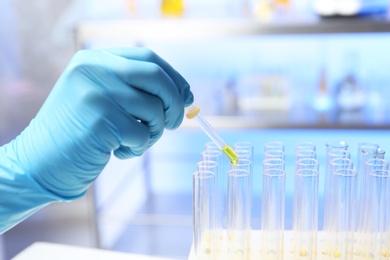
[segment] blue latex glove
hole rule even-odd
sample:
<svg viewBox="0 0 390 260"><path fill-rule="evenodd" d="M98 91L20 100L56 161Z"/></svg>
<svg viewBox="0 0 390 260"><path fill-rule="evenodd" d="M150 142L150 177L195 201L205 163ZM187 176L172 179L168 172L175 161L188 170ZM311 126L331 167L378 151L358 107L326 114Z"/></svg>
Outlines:
<svg viewBox="0 0 390 260"><path fill-rule="evenodd" d="M96 51L88 50L77 53L59 79L43 106L27 128L14 140L0 148L0 232L3 232L27 217L38 209L53 201L68 201L82 196L106 165L112 152L119 158L128 158L140 155L160 138L164 129L175 129L181 124L185 107L194 101L189 85L180 74L171 67L168 63L151 51L143 48L119 48Z"/></svg>

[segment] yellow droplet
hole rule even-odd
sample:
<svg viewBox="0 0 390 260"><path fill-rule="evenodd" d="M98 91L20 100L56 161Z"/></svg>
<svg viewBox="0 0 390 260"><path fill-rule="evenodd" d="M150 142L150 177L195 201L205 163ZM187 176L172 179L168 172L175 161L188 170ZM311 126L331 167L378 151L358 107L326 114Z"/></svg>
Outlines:
<svg viewBox="0 0 390 260"><path fill-rule="evenodd" d="M205 254L210 254L211 253L211 249L210 248L206 248L205 250Z"/></svg>
<svg viewBox="0 0 390 260"><path fill-rule="evenodd" d="M383 257L387 257L387 251L383 251L382 253Z"/></svg>
<svg viewBox="0 0 390 260"><path fill-rule="evenodd" d="M334 257L339 258L341 255L339 251L335 251L334 253Z"/></svg>
<svg viewBox="0 0 390 260"><path fill-rule="evenodd" d="M211 238L210 239L210 235L206 235L205 237L205 241L210 242Z"/></svg>
<svg viewBox="0 0 390 260"><path fill-rule="evenodd" d="M303 256L307 256L307 251L303 249L300 251L300 256L305 257Z"/></svg>

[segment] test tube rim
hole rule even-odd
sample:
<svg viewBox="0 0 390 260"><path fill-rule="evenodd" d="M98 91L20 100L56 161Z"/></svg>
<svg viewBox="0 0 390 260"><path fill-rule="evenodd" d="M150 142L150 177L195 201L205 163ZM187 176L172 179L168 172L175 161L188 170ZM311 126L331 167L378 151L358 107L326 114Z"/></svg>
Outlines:
<svg viewBox="0 0 390 260"><path fill-rule="evenodd" d="M378 148L368 149L362 149L362 153L365 155L383 155L387 152L386 151L379 147Z"/></svg>
<svg viewBox="0 0 390 260"><path fill-rule="evenodd" d="M232 167L239 166L247 166L252 164L252 161L248 159L242 158L241 160L239 157L237 164ZM240 164L240 162L245 162L244 164Z"/></svg>
<svg viewBox="0 0 390 260"><path fill-rule="evenodd" d="M386 160L388 159L378 158L371 158L366 161L365 162L366 165L373 166L377 165L378 166L390 165L390 161ZM379 161L384 163L371 163L374 161Z"/></svg>
<svg viewBox="0 0 390 260"><path fill-rule="evenodd" d="M390 178L390 170L388 169L376 169L378 170L373 170L369 172L369 175L374 177L389 178ZM376 172L387 172L387 174L385 175L373 174Z"/></svg>
<svg viewBox="0 0 390 260"><path fill-rule="evenodd" d="M353 168L353 160L349 158L342 158L338 157L336 158L332 158L330 162L331 165L334 166L349 165L351 165ZM339 160L348 161L348 163L337 163L335 162Z"/></svg>
<svg viewBox="0 0 390 260"><path fill-rule="evenodd" d="M357 171L354 169L348 169L340 168L342 169L337 169L333 172L334 174L335 175L343 177L353 177L357 176ZM350 174L340 174L338 173L343 171L348 172L353 172Z"/></svg>
<svg viewBox="0 0 390 260"><path fill-rule="evenodd" d="M222 155L222 152L219 150L209 149L211 150L203 150L201 153L201 155L207 154L210 155ZM209 153L211 154L208 154Z"/></svg>
<svg viewBox="0 0 390 260"><path fill-rule="evenodd" d="M351 154L348 150L337 148L333 149L331 149L328 153L328 155L332 157L333 156L337 156L336 152L342 152L344 156L346 155L350 156Z"/></svg>
<svg viewBox="0 0 390 260"><path fill-rule="evenodd" d="M270 142L266 142L264 145L264 149L267 150L269 149L265 149L268 147L266 146L273 145L274 145L282 148L283 152L285 148L285 144L283 142L279 141L268 141Z"/></svg>
<svg viewBox="0 0 390 260"><path fill-rule="evenodd" d="M275 177L275 178L279 177L277 178L284 177L286 175L286 171L281 169L267 169L263 170L263 175L271 177ZM267 172L271 172L274 171L281 172L281 174L270 174Z"/></svg>
<svg viewBox="0 0 390 260"><path fill-rule="evenodd" d="M249 150L241 149L236 149L234 150L239 157L244 155L239 152L245 152L244 156L245 155L251 155L251 152Z"/></svg>
<svg viewBox="0 0 390 260"><path fill-rule="evenodd" d="M360 142L362 143L358 143L358 147L361 149L362 149L366 148L363 146L371 146L372 148L375 147L374 149L376 148L380 148L379 144L366 142Z"/></svg>
<svg viewBox="0 0 390 260"><path fill-rule="evenodd" d="M298 164L309 165L319 165L319 161L317 159L311 158L302 158L298 160L297 161L296 163ZM310 161L314 163L302 163L305 161Z"/></svg>
<svg viewBox="0 0 390 260"><path fill-rule="evenodd" d="M248 147L253 148L253 146L254 146L252 142L248 141L240 141L242 142L238 142L234 143L233 147L235 148Z"/></svg>
<svg viewBox="0 0 390 260"><path fill-rule="evenodd" d="M349 146L347 142L343 141L328 141L326 142L326 146L327 148L332 147L336 147L334 148L336 149L340 149L342 148L335 148L337 147L345 147L344 150L348 148ZM336 143L340 145L341 146L335 146Z"/></svg>
<svg viewBox="0 0 390 260"><path fill-rule="evenodd" d="M243 177L248 177L250 176L250 172L247 170L239 168L233 168L229 170L228 169L227 175L228 173L228 176L240 178ZM237 174L237 172L241 173L242 171L242 174Z"/></svg>
<svg viewBox="0 0 390 260"><path fill-rule="evenodd" d="M285 151L281 150L274 149L276 150L266 150L264 153L265 155L270 153L271 152L276 152L281 153L279 154L284 156L285 155Z"/></svg>
<svg viewBox="0 0 390 260"><path fill-rule="evenodd" d="M215 178L215 173L211 171L206 170L202 170L200 171L196 171L192 174L193 178L200 179L206 179ZM200 176L200 174L205 174L205 176Z"/></svg>
<svg viewBox="0 0 390 260"><path fill-rule="evenodd" d="M295 145L295 149L296 151L300 150L302 150L297 147L304 146L306 147L308 144L308 146L312 146L314 148L312 149L303 149L306 150L311 150L316 152L316 146L314 142L301 142Z"/></svg>
<svg viewBox="0 0 390 260"><path fill-rule="evenodd" d="M307 168L303 168L305 169L299 169L296 171L296 175L298 176L307 177L314 177L319 176L319 170ZM315 174L302 174L299 172L303 172L306 171L315 172Z"/></svg>
<svg viewBox="0 0 390 260"><path fill-rule="evenodd" d="M298 149L300 150L296 150L295 154L296 156L302 153L302 152L306 152L311 153L314 155L318 155L317 154L316 150L302 149Z"/></svg>
<svg viewBox="0 0 390 260"><path fill-rule="evenodd" d="M214 164L217 168L218 166L218 162L211 160L202 160L196 163L196 167L200 166L201 164L205 163L213 165Z"/></svg>

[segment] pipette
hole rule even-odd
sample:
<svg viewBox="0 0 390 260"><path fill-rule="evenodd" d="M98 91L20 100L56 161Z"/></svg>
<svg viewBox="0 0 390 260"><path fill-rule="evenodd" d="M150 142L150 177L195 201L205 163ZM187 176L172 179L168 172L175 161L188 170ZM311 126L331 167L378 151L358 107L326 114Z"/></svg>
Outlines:
<svg viewBox="0 0 390 260"><path fill-rule="evenodd" d="M238 157L234 150L222 140L222 139L211 126L203 117L200 113L200 108L196 106L192 105L190 105L190 106L186 108L186 117L189 119L195 119L201 128L217 146L229 159L231 164L233 165L237 165L238 161Z"/></svg>

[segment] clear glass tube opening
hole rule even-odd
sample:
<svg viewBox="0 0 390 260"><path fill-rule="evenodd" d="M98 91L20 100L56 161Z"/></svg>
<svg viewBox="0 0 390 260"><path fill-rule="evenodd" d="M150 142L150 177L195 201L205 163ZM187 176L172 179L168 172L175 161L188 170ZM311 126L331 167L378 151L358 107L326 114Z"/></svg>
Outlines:
<svg viewBox="0 0 390 260"><path fill-rule="evenodd" d="M268 150L264 152L264 159L276 158L279 159L285 160L285 152L281 150Z"/></svg>
<svg viewBox="0 0 390 260"><path fill-rule="evenodd" d="M285 161L281 159L277 158L269 158L264 160L263 161L262 165L263 167L263 171L270 169L276 169L285 170Z"/></svg>
<svg viewBox="0 0 390 260"><path fill-rule="evenodd" d="M295 153L295 160L297 161L301 159L309 158L312 159L316 159L316 157L317 155L315 150L297 150Z"/></svg>
<svg viewBox="0 0 390 260"><path fill-rule="evenodd" d="M295 149L296 151L301 150L307 150L316 151L316 145L312 142L302 142L297 144L296 143Z"/></svg>
<svg viewBox="0 0 390 260"><path fill-rule="evenodd" d="M317 159L309 158L304 158L296 161L296 165L295 170L297 171L303 169L310 169L314 170L319 171L319 162Z"/></svg>
<svg viewBox="0 0 390 260"><path fill-rule="evenodd" d="M269 150L279 150L283 151L285 150L285 146L283 142L277 141L271 141L264 144L264 152L268 151Z"/></svg>

